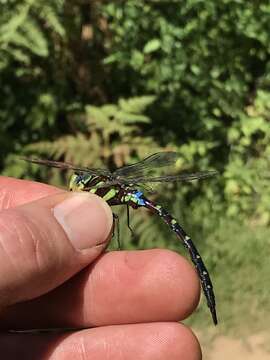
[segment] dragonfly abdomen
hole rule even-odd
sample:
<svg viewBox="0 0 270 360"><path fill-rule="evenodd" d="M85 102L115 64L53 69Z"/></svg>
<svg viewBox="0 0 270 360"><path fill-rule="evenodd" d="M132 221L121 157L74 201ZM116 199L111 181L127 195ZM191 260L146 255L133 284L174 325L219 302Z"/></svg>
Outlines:
<svg viewBox="0 0 270 360"><path fill-rule="evenodd" d="M216 312L215 297L212 282L210 278L209 274L203 261L199 253L191 239L184 230L179 224L174 217L169 214L163 207L143 197L145 204L144 206L151 211L158 214L169 227L174 231L185 247L189 252L192 261L196 269L200 279L203 291L207 300L207 303L212 315L213 321L216 326L217 322L217 317Z"/></svg>

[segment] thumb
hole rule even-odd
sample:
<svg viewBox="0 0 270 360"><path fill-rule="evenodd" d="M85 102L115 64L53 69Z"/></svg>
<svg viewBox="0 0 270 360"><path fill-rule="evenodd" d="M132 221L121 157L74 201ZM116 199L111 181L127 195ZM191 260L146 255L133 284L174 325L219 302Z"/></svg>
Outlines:
<svg viewBox="0 0 270 360"><path fill-rule="evenodd" d="M0 308L22 301L31 299L47 292L58 286L93 261L105 249L112 227L112 216L110 208L102 199L95 195L87 193L70 193L64 192L59 194L51 196L11 209L0 211L0 218Z"/></svg>

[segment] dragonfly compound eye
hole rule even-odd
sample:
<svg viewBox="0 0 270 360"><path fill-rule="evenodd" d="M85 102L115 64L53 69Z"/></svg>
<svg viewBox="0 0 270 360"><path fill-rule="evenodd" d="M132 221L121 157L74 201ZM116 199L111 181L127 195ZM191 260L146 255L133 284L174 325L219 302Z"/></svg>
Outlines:
<svg viewBox="0 0 270 360"><path fill-rule="evenodd" d="M83 190L85 185L84 184L84 176L81 174L75 173L71 175L69 182L69 190L72 191L78 191Z"/></svg>

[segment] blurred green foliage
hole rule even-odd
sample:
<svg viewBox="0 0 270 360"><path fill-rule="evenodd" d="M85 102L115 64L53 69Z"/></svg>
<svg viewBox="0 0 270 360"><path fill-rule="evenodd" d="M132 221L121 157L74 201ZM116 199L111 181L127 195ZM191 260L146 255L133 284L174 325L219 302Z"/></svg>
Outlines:
<svg viewBox="0 0 270 360"><path fill-rule="evenodd" d="M0 162L3 174L46 181L64 185L65 177L55 170L41 169L18 160L20 155L45 157L74 162L79 165L118 167L160 150L174 150L179 152L179 167L184 171L215 168L221 173L217 179L181 186L170 185L160 190L158 200L165 203L195 239L212 271L218 299L224 318L230 324L244 321L238 304L253 304L252 321L266 313L268 290L265 286L269 258L270 188L269 184L270 166L270 74L270 3L266 0L250 2L243 0L188 0L184 2L160 0L96 1L35 0L0 0L0 131L1 151ZM135 237L125 248L165 246L179 251L179 244L161 223L142 211L132 212ZM121 224L122 238L129 237L126 226Z"/></svg>

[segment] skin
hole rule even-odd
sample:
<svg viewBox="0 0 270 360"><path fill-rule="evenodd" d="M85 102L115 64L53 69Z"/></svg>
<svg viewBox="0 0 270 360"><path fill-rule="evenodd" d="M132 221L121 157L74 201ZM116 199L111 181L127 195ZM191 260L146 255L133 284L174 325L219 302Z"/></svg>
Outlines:
<svg viewBox="0 0 270 360"><path fill-rule="evenodd" d="M200 287L197 275L186 259L171 251L158 249L141 251L127 251L105 252L106 247L111 238L112 226L111 210L104 201L95 195L71 193L43 184L4 177L0 177L0 325L0 342L1 356L6 359L69 360L104 360L108 359L151 360L198 360L202 358L199 343L191 330L178 322L192 313L198 304ZM7 330L47 329L56 328L61 329L56 331L34 333L11 333ZM61 330L65 328L73 328L68 331Z"/></svg>

